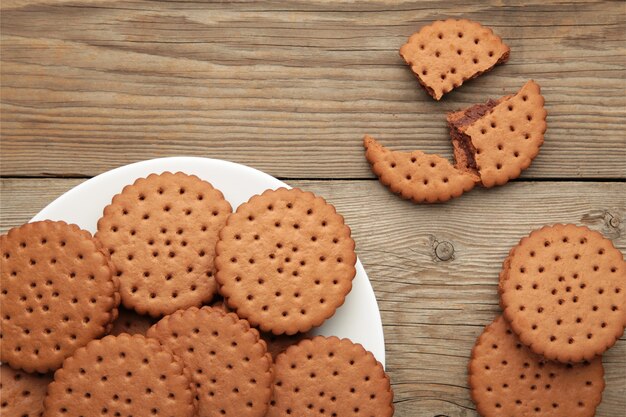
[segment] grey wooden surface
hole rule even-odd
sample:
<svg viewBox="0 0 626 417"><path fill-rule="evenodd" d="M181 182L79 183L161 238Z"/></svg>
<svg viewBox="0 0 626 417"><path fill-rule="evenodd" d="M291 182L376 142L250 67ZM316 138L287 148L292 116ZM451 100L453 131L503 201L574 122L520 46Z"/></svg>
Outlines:
<svg viewBox="0 0 626 417"><path fill-rule="evenodd" d="M586 225L607 235L623 253L626 249L626 5L620 1L445 1L333 1L205 2L201 1L3 0L0 17L0 230L24 223L57 196L92 176L121 165L155 157L182 155L208 156L247 164L325 197L345 216L354 233L358 251L374 287L384 322L388 369L395 393L396 417L476 416L467 388L466 367L472 345L484 326L498 314L496 286L499 268L510 247L531 230L547 223L570 222ZM541 83L549 115L545 146L529 170L509 185L488 190L478 189L445 205L417 206L397 198L375 180L364 158L360 139L368 132L393 149L426 151L451 156L444 112L516 91L530 77ZM450 94L438 103L426 96L396 52L412 32L433 20L448 17L469 17L490 26L512 47L510 62ZM597 416L623 417L626 406L626 339L622 338L604 357L607 387ZM442 248L454 249L449 259Z"/></svg>

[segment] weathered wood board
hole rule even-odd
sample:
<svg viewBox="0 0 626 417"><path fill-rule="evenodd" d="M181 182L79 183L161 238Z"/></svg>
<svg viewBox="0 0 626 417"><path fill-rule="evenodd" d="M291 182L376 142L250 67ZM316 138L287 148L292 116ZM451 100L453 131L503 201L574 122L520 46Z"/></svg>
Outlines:
<svg viewBox="0 0 626 417"><path fill-rule="evenodd" d="M181 2L85 0L3 0L0 21L2 27L1 68L2 175L92 175L136 160L180 154L217 157L251 165L277 176L296 178L373 178L362 156L361 139L366 132L397 149L418 149L451 155L444 112L516 91L531 77L543 87L549 115L544 149L523 178L621 178L626 177L624 119L626 115L626 12L621 1L514 1L506 2L374 1L360 2L276 0L262 3L186 1ZM449 17L467 17L491 26L512 48L510 62L469 83L437 103L424 93L397 52L410 34L432 20Z"/></svg>

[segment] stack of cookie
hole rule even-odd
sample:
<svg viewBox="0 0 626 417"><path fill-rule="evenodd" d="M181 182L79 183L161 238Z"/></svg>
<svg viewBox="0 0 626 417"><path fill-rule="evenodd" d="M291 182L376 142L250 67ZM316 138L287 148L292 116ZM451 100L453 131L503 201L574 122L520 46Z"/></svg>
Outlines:
<svg viewBox="0 0 626 417"><path fill-rule="evenodd" d="M391 384L380 363L360 345L333 337L306 338L307 333L333 315L350 291L356 271L355 244L342 216L322 198L298 189L269 190L248 200L233 213L222 193L194 175L165 173L147 176L124 188L105 209L95 236L63 222L43 221L17 227L1 238L2 326L1 330L2 390L2 415L85 416L275 416L311 414L389 416L393 415Z"/></svg>
<svg viewBox="0 0 626 417"><path fill-rule="evenodd" d="M529 167L543 143L546 126L546 112L539 85L531 79L515 94L506 96L448 114L447 119L454 152L455 165L437 155L428 155L420 151L407 152L391 151L366 134L364 140L366 158L381 182L403 198L419 203L431 203L448 201L472 189L478 184L487 188L504 184L520 175L523 170ZM449 19L430 24L411 36L409 40L400 50L400 54L410 67L422 87L436 100L468 80L476 77L507 61L511 50L492 30L472 21Z"/></svg>
<svg viewBox="0 0 626 417"><path fill-rule="evenodd" d="M602 396L604 385L602 361L601 355L623 334L626 323L626 264L620 251L598 232L574 225L553 225L533 232L512 249L504 262L499 284L500 302L503 314L487 327L477 341L472 353L468 369L471 395L479 413L485 417L510 415L561 416L593 416Z"/></svg>

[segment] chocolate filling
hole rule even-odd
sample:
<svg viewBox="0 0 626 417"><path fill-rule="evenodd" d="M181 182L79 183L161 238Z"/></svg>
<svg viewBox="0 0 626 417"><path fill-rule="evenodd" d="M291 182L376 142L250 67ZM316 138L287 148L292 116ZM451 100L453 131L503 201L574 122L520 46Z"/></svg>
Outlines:
<svg viewBox="0 0 626 417"><path fill-rule="evenodd" d="M460 130L460 129L473 123L487 114L498 104L505 98L497 100L489 100L483 104L477 104L463 110L448 114L447 118L449 126L452 143L454 149L455 165L458 170L469 172L479 177L478 167L475 160L476 150L471 141L471 138Z"/></svg>

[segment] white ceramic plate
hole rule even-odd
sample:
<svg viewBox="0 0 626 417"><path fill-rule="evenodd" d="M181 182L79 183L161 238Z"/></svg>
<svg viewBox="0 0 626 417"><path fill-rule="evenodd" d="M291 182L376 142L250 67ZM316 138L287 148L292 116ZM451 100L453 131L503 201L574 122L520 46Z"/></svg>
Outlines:
<svg viewBox="0 0 626 417"><path fill-rule="evenodd" d="M104 207L110 203L113 196L121 191L124 186L133 183L136 179L150 174L168 171L175 172L179 171L195 175L209 182L223 193L234 209L254 195L262 193L264 190L290 186L265 173L246 166L222 160L194 157L170 157L139 162L109 171L84 182L56 199L35 216L31 221L48 219L53 220L61 220L75 224L95 234L98 219L102 216ZM352 290L345 300L345 304L338 309L335 315L314 331L316 334L331 335L350 339L361 344L368 350L384 365L385 361L384 337L380 315L374 293L362 264L357 260L356 268L357 272Z"/></svg>

